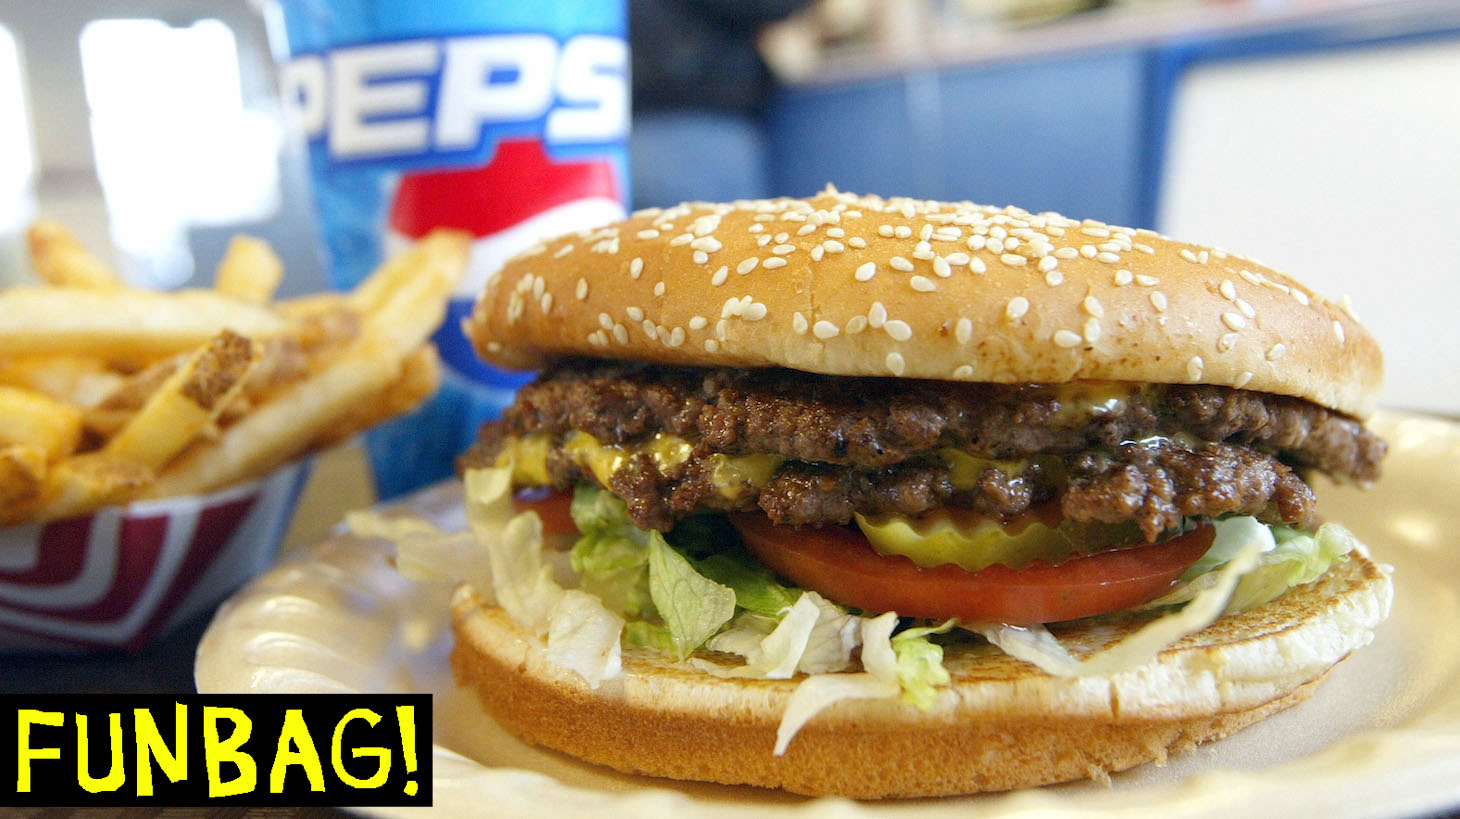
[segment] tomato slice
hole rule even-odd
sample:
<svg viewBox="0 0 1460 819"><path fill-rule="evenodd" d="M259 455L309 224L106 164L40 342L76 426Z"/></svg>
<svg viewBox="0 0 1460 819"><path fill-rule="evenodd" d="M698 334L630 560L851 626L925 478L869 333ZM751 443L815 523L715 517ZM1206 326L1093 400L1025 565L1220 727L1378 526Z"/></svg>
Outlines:
<svg viewBox="0 0 1460 819"><path fill-rule="evenodd" d="M1117 611L1154 599L1170 588L1184 570L1207 551L1215 533L1208 525L1165 542L1081 556L1052 565L1037 561L1017 570L997 564L973 573L951 564L922 569L905 556L878 554L858 531L848 527L792 528L773 525L763 514L737 514L731 516L748 547L763 564L805 589L812 589L841 604L873 612L895 611L902 616L935 619L950 618L1023 624L1053 622Z"/></svg>
<svg viewBox="0 0 1460 819"><path fill-rule="evenodd" d="M555 491L549 488L538 488L518 491L512 501L517 512L532 510L537 512L542 520L544 535L578 534L578 530L570 514L572 493Z"/></svg>

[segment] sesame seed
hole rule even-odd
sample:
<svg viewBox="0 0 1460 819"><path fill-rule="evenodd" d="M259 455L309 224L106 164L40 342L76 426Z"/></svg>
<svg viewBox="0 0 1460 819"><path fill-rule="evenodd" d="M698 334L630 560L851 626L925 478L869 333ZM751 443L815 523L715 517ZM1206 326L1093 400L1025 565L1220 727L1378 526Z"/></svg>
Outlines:
<svg viewBox="0 0 1460 819"><path fill-rule="evenodd" d="M1207 264L1210 257L1209 251L1203 250L1197 254L1197 262L1203 264Z"/></svg>
<svg viewBox="0 0 1460 819"><path fill-rule="evenodd" d="M1269 361L1275 361L1281 358L1285 353L1285 345L1281 343L1277 343L1267 351L1265 358Z"/></svg>
<svg viewBox="0 0 1460 819"><path fill-rule="evenodd" d="M1021 267L1027 264L1027 258L1021 255L1013 253L1004 253L999 257L1003 263L1009 266Z"/></svg>
<svg viewBox="0 0 1460 819"><path fill-rule="evenodd" d="M1229 300L1234 300L1237 298L1234 283L1229 279L1223 281L1219 287L1219 291L1223 297Z"/></svg>
<svg viewBox="0 0 1460 819"><path fill-rule="evenodd" d="M804 315L797 310L793 315L792 324L794 332L799 335L805 334L808 328L808 322Z"/></svg>
<svg viewBox="0 0 1460 819"><path fill-rule="evenodd" d="M548 292L543 294L540 300L541 310L546 315L550 310L553 301L553 297L552 293Z"/></svg>
<svg viewBox="0 0 1460 819"><path fill-rule="evenodd" d="M708 323L707 317L697 315L692 317L688 323L689 328L692 330L699 330L704 328Z"/></svg>
<svg viewBox="0 0 1460 819"><path fill-rule="evenodd" d="M976 251L983 250L987 243L986 237L979 235L974 235L969 237L966 243L967 247L971 250Z"/></svg>
<svg viewBox="0 0 1460 819"><path fill-rule="evenodd" d="M1244 371L1237 376L1233 383L1233 387L1240 389L1245 387L1250 382L1253 377L1253 373L1249 371Z"/></svg>
<svg viewBox="0 0 1460 819"><path fill-rule="evenodd" d="M944 257L947 263L954 266L963 266L969 264L970 257L967 253L959 252L955 252Z"/></svg>
<svg viewBox="0 0 1460 819"><path fill-rule="evenodd" d="M985 242L985 249L995 254L1002 254L1005 249L1005 243L1001 238L995 237L988 237Z"/></svg>
<svg viewBox="0 0 1460 819"><path fill-rule="evenodd" d="M1052 287L1058 286L1063 283L1064 279L1063 273L1057 269L1049 270L1045 275L1046 284Z"/></svg>
<svg viewBox="0 0 1460 819"><path fill-rule="evenodd" d="M859 236L855 236L847 239L847 244L852 247L858 249L865 249L867 245L866 240Z"/></svg>
<svg viewBox="0 0 1460 819"><path fill-rule="evenodd" d="M889 320L882 326L889 336L898 341L908 341L912 336L912 331L910 326L905 321L899 320Z"/></svg>
<svg viewBox="0 0 1460 819"><path fill-rule="evenodd" d="M919 233L919 238L924 241L928 240L931 236L934 229L932 224L928 223L923 225Z"/></svg>
<svg viewBox="0 0 1460 819"><path fill-rule="evenodd" d="M973 327L971 320L966 317L961 317L955 325L955 336L960 344L967 344L971 338Z"/></svg>
<svg viewBox="0 0 1460 819"><path fill-rule="evenodd" d="M711 284L715 286L723 285L728 277L728 266L722 266L711 276Z"/></svg>
<svg viewBox="0 0 1460 819"><path fill-rule="evenodd" d="M614 324L612 317L607 313L600 313L598 317L599 324L603 329L608 330L612 328Z"/></svg>
<svg viewBox="0 0 1460 819"><path fill-rule="evenodd" d="M692 241L697 237L692 233L683 233L671 239L668 243L670 247L675 247L686 244Z"/></svg>
<svg viewBox="0 0 1460 819"><path fill-rule="evenodd" d="M851 316L846 323L845 332L849 335L853 335L862 332L868 325L868 321L867 317L861 315Z"/></svg>
<svg viewBox="0 0 1460 819"><path fill-rule="evenodd" d="M1164 312L1168 306L1168 302L1166 296L1160 291L1153 291L1150 295L1150 301L1157 311Z"/></svg>
<svg viewBox="0 0 1460 819"><path fill-rule="evenodd" d="M722 307L721 318L723 319L737 314L740 309L738 298L732 296L726 301Z"/></svg>
<svg viewBox="0 0 1460 819"><path fill-rule="evenodd" d="M763 267L767 269L777 269L784 266L788 263L784 257L777 256L765 260Z"/></svg>
<svg viewBox="0 0 1460 819"><path fill-rule="evenodd" d="M640 324L646 336L652 340L656 335L656 323L649 319L646 319Z"/></svg>
<svg viewBox="0 0 1460 819"><path fill-rule="evenodd" d="M1127 269L1120 269L1115 272L1113 279L1116 286L1128 286L1133 280L1132 272Z"/></svg>
<svg viewBox="0 0 1460 819"><path fill-rule="evenodd" d="M1094 245L1088 244L1082 246L1079 250L1080 255L1086 258L1094 258L1097 256L1098 252Z"/></svg>
<svg viewBox="0 0 1460 819"><path fill-rule="evenodd" d="M1133 244L1133 248L1148 255L1154 255L1155 251L1153 247L1147 244L1139 243Z"/></svg>
<svg viewBox="0 0 1460 819"><path fill-rule="evenodd" d="M577 284L575 292L576 298L581 301L586 300L587 294L588 296L589 286L587 280L580 277Z"/></svg>
<svg viewBox="0 0 1460 819"><path fill-rule="evenodd" d="M692 255L693 261L697 264L705 264L709 261L709 256L704 250L695 250Z"/></svg>
<svg viewBox="0 0 1460 819"><path fill-rule="evenodd" d="M758 321L766 317L768 309L765 304L758 302L754 302L744 309L742 313L742 317L751 321Z"/></svg>
<svg viewBox="0 0 1460 819"><path fill-rule="evenodd" d="M824 340L834 337L840 334L840 330L836 325L829 321L823 320L818 320L812 328L812 333L816 338Z"/></svg>
<svg viewBox="0 0 1460 819"><path fill-rule="evenodd" d="M772 249L772 253L783 256L792 252L796 249L794 245L784 244L778 244Z"/></svg>
<svg viewBox="0 0 1460 819"><path fill-rule="evenodd" d="M1120 257L1117 253L1106 251L1102 251L1097 254L1096 259L1101 262L1106 263L1116 263L1120 261Z"/></svg>
<svg viewBox="0 0 1460 819"><path fill-rule="evenodd" d="M567 255L573 251L575 245L569 244L563 246L553 254L555 258L561 258Z"/></svg>
<svg viewBox="0 0 1460 819"><path fill-rule="evenodd" d="M1105 238L1111 235L1110 231L1104 228L1082 227L1079 231L1086 235Z"/></svg>
<svg viewBox="0 0 1460 819"><path fill-rule="evenodd" d="M1199 356L1193 356L1187 363L1186 369L1189 380L1193 381L1197 381L1201 378L1204 368L1204 360Z"/></svg>
<svg viewBox="0 0 1460 819"><path fill-rule="evenodd" d="M660 234L659 231L651 228L638 231L635 236L641 240L648 240L658 238Z"/></svg>
<svg viewBox="0 0 1460 819"><path fill-rule="evenodd" d="M940 256L933 259L933 270L936 275L942 278L947 278L951 276L952 272L951 267L948 261Z"/></svg>
<svg viewBox="0 0 1460 819"><path fill-rule="evenodd" d="M758 265L760 261L758 257L748 257L740 262L736 268L736 272L741 275L748 274Z"/></svg>
<svg viewBox="0 0 1460 819"><path fill-rule="evenodd" d="M775 235L774 239L777 243L782 244L787 243L790 237L788 232L782 232Z"/></svg>
<svg viewBox="0 0 1460 819"><path fill-rule="evenodd" d="M625 312L628 318L636 322L641 322L644 318L644 311L640 308L636 306L630 306L625 309Z"/></svg>
<svg viewBox="0 0 1460 819"><path fill-rule="evenodd" d="M1217 348L1219 352L1225 352L1229 351L1235 347L1239 338L1239 334L1235 332L1230 332L1223 335L1218 341Z"/></svg>
<svg viewBox="0 0 1460 819"><path fill-rule="evenodd" d="M1066 260L1075 258L1080 255L1079 251L1075 248L1071 247L1064 247L1054 251L1053 255L1058 259L1062 259Z"/></svg>
<svg viewBox="0 0 1460 819"><path fill-rule="evenodd" d="M973 368L967 364L956 367L951 375L956 378L960 378L964 379L971 378L973 374Z"/></svg>
<svg viewBox="0 0 1460 819"><path fill-rule="evenodd" d="M982 259L978 258L970 258L969 267L972 272L979 274L984 274L986 271L986 265Z"/></svg>
<svg viewBox="0 0 1460 819"><path fill-rule="evenodd" d="M921 275L915 275L910 278L909 283L914 290L921 292L932 292L938 289L936 285L931 279Z"/></svg>
<svg viewBox="0 0 1460 819"><path fill-rule="evenodd" d="M665 292L665 282L660 281L653 287L653 294L656 296L663 296Z"/></svg>
<svg viewBox="0 0 1460 819"><path fill-rule="evenodd" d="M540 276L536 276L533 281L531 291L534 298L541 298L545 290L545 280Z"/></svg>
<svg viewBox="0 0 1460 819"><path fill-rule="evenodd" d="M899 352L889 352L884 360L888 370L893 374L900 377L905 372L905 359Z"/></svg>
<svg viewBox="0 0 1460 819"><path fill-rule="evenodd" d="M824 241L821 246L825 248L826 252L831 253L842 253L845 249L845 244L833 239L829 239Z"/></svg>
<svg viewBox="0 0 1460 819"><path fill-rule="evenodd" d="M1240 276L1251 283L1259 286L1263 284L1265 280L1264 278L1245 269L1238 272Z"/></svg>
<svg viewBox="0 0 1460 819"><path fill-rule="evenodd" d="M764 247L772 241L772 237L768 234L763 234L757 238L757 247Z"/></svg>
<svg viewBox="0 0 1460 819"><path fill-rule="evenodd" d="M829 237L836 238L841 238L845 237L845 230L839 227L832 227L827 229L826 233Z"/></svg>
<svg viewBox="0 0 1460 819"><path fill-rule="evenodd" d="M884 305L879 301L873 303L868 312L869 326L875 329L882 328L888 320L888 313Z"/></svg>
<svg viewBox="0 0 1460 819"><path fill-rule="evenodd" d="M719 250L723 247L722 243L712 236L701 236L690 243L692 248L709 252L715 252Z"/></svg>
<svg viewBox="0 0 1460 819"><path fill-rule="evenodd" d="M1098 318L1092 316L1085 322L1083 335L1084 339L1087 343L1095 343L1100 338L1101 332L1101 326Z"/></svg>
<svg viewBox="0 0 1460 819"><path fill-rule="evenodd" d="M755 234L762 233L765 229L765 225L758 222L750 225L748 229L749 232Z"/></svg>
<svg viewBox="0 0 1460 819"><path fill-rule="evenodd" d="M632 278L638 279L642 273L643 267L643 260L639 257L635 257L630 263L629 270Z"/></svg>
<svg viewBox="0 0 1460 819"><path fill-rule="evenodd" d="M1190 262L1196 263L1198 259L1197 255L1190 248L1183 248L1179 251L1179 255L1184 259Z"/></svg>
<svg viewBox="0 0 1460 819"><path fill-rule="evenodd" d="M1058 266L1058 257L1046 255L1041 258L1038 265L1038 269L1042 272L1049 272Z"/></svg>
<svg viewBox="0 0 1460 819"><path fill-rule="evenodd" d="M623 324L615 323L612 329L613 337L619 344L624 345L628 344L629 339L627 329Z"/></svg>
<svg viewBox="0 0 1460 819"><path fill-rule="evenodd" d="M913 263L907 259L901 256L893 256L889 261L890 266L894 269L905 272L912 271L914 267Z"/></svg>
<svg viewBox="0 0 1460 819"><path fill-rule="evenodd" d="M812 260L818 262L822 260L825 251L824 247L820 245L816 245L811 248L810 253Z"/></svg>
<svg viewBox="0 0 1460 819"><path fill-rule="evenodd" d="M1243 329L1246 325L1246 321L1243 316L1238 313L1230 312L1222 314L1221 319L1226 326L1235 331Z"/></svg>
<svg viewBox="0 0 1460 819"><path fill-rule="evenodd" d="M876 274L876 265L872 262L866 262L857 268L854 274L854 279L858 281L863 282L870 280Z"/></svg>
<svg viewBox="0 0 1460 819"><path fill-rule="evenodd" d="M1344 343L1346 339L1345 331L1343 326L1339 321L1335 320L1331 323L1337 340L1341 343Z"/></svg>
<svg viewBox="0 0 1460 819"><path fill-rule="evenodd" d="M707 352L714 353L718 351L719 347L719 343L714 339L706 339L704 342L704 348Z"/></svg>
<svg viewBox="0 0 1460 819"><path fill-rule="evenodd" d="M684 343L686 336L684 328L680 327L675 327L672 331L668 340L668 346L672 348L676 348L680 346Z"/></svg>
<svg viewBox="0 0 1460 819"><path fill-rule="evenodd" d="M1235 304L1240 312L1247 318L1251 319L1255 318L1255 310L1250 303L1242 299L1239 298L1235 300Z"/></svg>
<svg viewBox="0 0 1460 819"><path fill-rule="evenodd" d="M1109 252L1119 252L1127 249L1122 243L1114 241L1101 243L1096 246L1098 250Z"/></svg>
<svg viewBox="0 0 1460 819"><path fill-rule="evenodd" d="M1103 306L1099 300L1094 295L1089 295L1084 298L1082 302L1082 307L1086 313L1093 317L1103 317L1104 313Z"/></svg>
<svg viewBox="0 0 1460 819"><path fill-rule="evenodd" d="M894 229L892 225L886 224L878 226L877 231L879 235L888 238L892 238L894 235Z"/></svg>
<svg viewBox="0 0 1460 819"><path fill-rule="evenodd" d="M1022 296L1016 296L1009 301L1006 307L1005 313L1009 320L1017 320L1022 317L1028 312L1030 305L1028 299Z"/></svg>
<svg viewBox="0 0 1460 819"><path fill-rule="evenodd" d="M1156 277L1145 274L1137 274L1134 278L1139 285L1148 287L1158 285L1160 280Z"/></svg>
<svg viewBox="0 0 1460 819"><path fill-rule="evenodd" d="M1081 344L1083 340L1081 335L1066 329L1060 329L1051 337L1055 345L1064 348L1071 348Z"/></svg>
<svg viewBox="0 0 1460 819"><path fill-rule="evenodd" d="M817 229L817 224L807 223L799 228L796 233L797 236L804 236L813 232Z"/></svg>

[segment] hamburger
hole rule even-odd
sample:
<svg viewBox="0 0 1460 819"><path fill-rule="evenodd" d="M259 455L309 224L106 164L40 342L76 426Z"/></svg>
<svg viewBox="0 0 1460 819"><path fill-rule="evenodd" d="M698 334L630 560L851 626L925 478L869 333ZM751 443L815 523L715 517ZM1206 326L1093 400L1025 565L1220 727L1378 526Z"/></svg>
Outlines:
<svg viewBox="0 0 1460 819"><path fill-rule="evenodd" d="M525 740L628 772L864 798L964 794L1107 775L1225 735L1305 698L1333 665L1366 643L1389 609L1391 581L1344 528L1319 518L1309 476L1364 483L1376 480L1386 445L1364 428L1383 376L1380 349L1347 308L1252 260L1145 231L1006 208L827 192L809 198L681 205L545 242L512 259L487 285L465 327L483 359L500 366L542 370L460 460L474 537L445 546L402 543L399 562L409 574L456 577L454 670L497 721Z"/></svg>

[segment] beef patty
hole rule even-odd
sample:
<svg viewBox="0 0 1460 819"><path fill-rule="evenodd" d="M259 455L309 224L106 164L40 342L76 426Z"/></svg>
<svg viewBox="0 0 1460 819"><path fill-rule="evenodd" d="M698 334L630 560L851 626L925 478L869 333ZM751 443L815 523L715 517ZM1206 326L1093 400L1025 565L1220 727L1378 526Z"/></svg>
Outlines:
<svg viewBox="0 0 1460 819"><path fill-rule="evenodd" d="M1314 469L1361 483L1376 479L1386 445L1354 419L1299 399L1207 385L1137 385L1090 383L1052 387L823 376L781 369L750 370L667 367L620 362L568 361L551 368L524 389L499 420L484 426L479 441L462 459L462 467L490 464L512 439L543 433L557 443L568 433L583 432L602 444L630 447L660 433L681 437L693 445L687 457L668 466L641 452L628 457L607 482L639 526L664 530L680 517L711 509L761 509L780 525L846 524L854 513L908 515L951 505L1007 517L1044 502L1058 502L1065 515L1080 521L1137 522L1150 540L1185 517L1250 513L1268 522L1307 525L1313 517L1314 495L1295 470ZM773 455L783 459L765 481L726 492L714 477L725 455ZM546 459L549 482L564 489L579 481L603 482L558 444ZM952 450L996 462L958 480L944 453Z"/></svg>

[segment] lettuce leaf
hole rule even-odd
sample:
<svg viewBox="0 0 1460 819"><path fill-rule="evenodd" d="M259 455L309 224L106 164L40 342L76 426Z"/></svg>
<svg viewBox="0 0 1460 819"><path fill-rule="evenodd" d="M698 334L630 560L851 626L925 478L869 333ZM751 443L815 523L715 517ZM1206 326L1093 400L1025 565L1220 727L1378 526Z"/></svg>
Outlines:
<svg viewBox="0 0 1460 819"><path fill-rule="evenodd" d="M699 574L685 557L670 547L659 532L649 532L649 591L660 617L670 632L676 660L683 660L730 621L735 612L735 591Z"/></svg>
<svg viewBox="0 0 1460 819"><path fill-rule="evenodd" d="M774 755L783 755L791 740L812 717L838 702L849 699L868 699L897 697L901 691L897 670L897 657L889 637L899 621L896 614L889 612L875 618L859 618L864 673L816 674L804 679L792 694L778 727Z"/></svg>
<svg viewBox="0 0 1460 819"><path fill-rule="evenodd" d="M851 653L859 643L859 619L814 592L804 592L792 606L781 612L779 619L747 611L737 617L730 628L715 636L706 646L713 650L741 655L746 658L746 665L728 669L709 662L692 661L696 667L718 676L769 679L786 679L798 672L817 674L843 670L851 665Z"/></svg>
<svg viewBox="0 0 1460 819"><path fill-rule="evenodd" d="M891 638L891 644L896 656L896 671L904 702L912 704L925 711L931 709L936 696L935 688L950 685L951 677L942 663L944 655L943 648L929 639L930 635L950 631L957 622L951 619L938 626L905 629Z"/></svg>
<svg viewBox="0 0 1460 819"><path fill-rule="evenodd" d="M739 549L735 552L719 552L694 562L695 568L703 575L735 591L737 607L765 616L775 617L796 603L801 594L801 590L789 588L777 582L771 573L755 562L748 552Z"/></svg>

